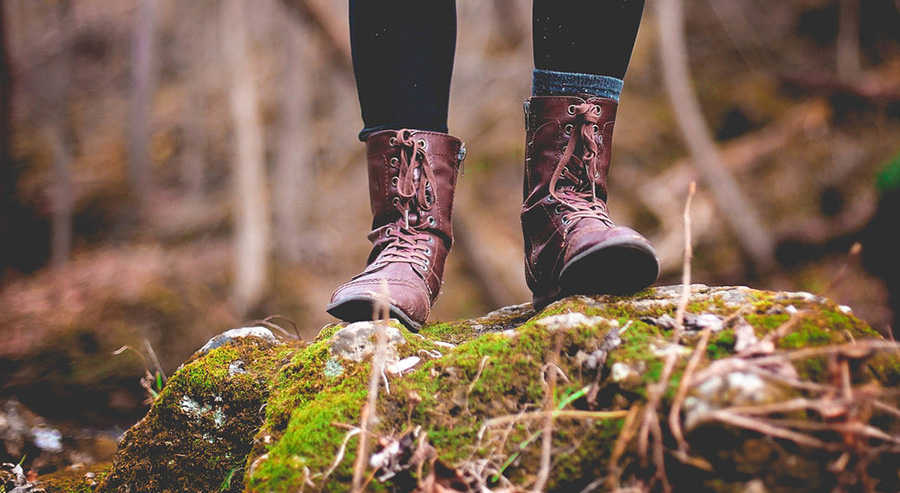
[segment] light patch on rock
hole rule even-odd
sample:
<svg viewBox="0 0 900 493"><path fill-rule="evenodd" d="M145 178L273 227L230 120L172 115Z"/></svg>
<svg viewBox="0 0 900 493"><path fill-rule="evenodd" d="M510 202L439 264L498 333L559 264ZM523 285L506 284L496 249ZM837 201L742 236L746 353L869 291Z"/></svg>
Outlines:
<svg viewBox="0 0 900 493"><path fill-rule="evenodd" d="M62 440L62 433L55 428L44 426L36 426L31 429L34 444L41 449L50 452L57 453L63 451Z"/></svg>
<svg viewBox="0 0 900 493"><path fill-rule="evenodd" d="M775 300L778 301L796 300L808 302L821 302L825 299L815 295L807 292L781 292L775 296Z"/></svg>
<svg viewBox="0 0 900 493"><path fill-rule="evenodd" d="M691 354L691 349L685 346L680 345L667 342L664 342L660 345L650 342L649 348L652 355L661 358L667 357L670 353L675 352L677 356L682 357L687 356Z"/></svg>
<svg viewBox="0 0 900 493"><path fill-rule="evenodd" d="M714 332L718 332L724 328L722 321L719 316L711 313L707 313L699 315L688 312L684 314L683 323L683 328L687 330L702 330L708 327ZM664 314L658 317L645 317L641 318L642 321L656 326L664 330L673 331L677 328L677 320L669 314Z"/></svg>
<svg viewBox="0 0 900 493"><path fill-rule="evenodd" d="M535 322L537 326L542 327L550 331L580 327L589 327L598 326L605 322L614 327L618 327L618 321L606 319L602 317L595 316L589 317L579 312L554 315L541 319Z"/></svg>
<svg viewBox="0 0 900 493"><path fill-rule="evenodd" d="M612 381L617 383L626 381L635 377L639 377L637 371L627 364L622 362L617 362L612 365L610 374L610 378Z"/></svg>
<svg viewBox="0 0 900 493"><path fill-rule="evenodd" d="M326 363L323 372L326 377L333 378L340 376L344 373L344 369L340 362L334 358L330 358Z"/></svg>
<svg viewBox="0 0 900 493"><path fill-rule="evenodd" d="M657 299L649 299L647 300L638 300L629 302L628 306L633 307L634 312L637 313L652 312L663 311L675 308L676 304L674 301Z"/></svg>
<svg viewBox="0 0 900 493"><path fill-rule="evenodd" d="M244 362L241 360L235 360L229 364L228 372L229 378L237 374L244 374L248 373L244 366Z"/></svg>
<svg viewBox="0 0 900 493"><path fill-rule="evenodd" d="M799 310L793 305L787 305L785 308L785 312L791 315L797 314Z"/></svg>
<svg viewBox="0 0 900 493"><path fill-rule="evenodd" d="M185 395L181 399L179 404L182 412L196 419L199 419L211 413L212 411L212 420L216 428L220 428L224 426L226 417L222 408L218 406L214 407L205 404L201 404Z"/></svg>
<svg viewBox="0 0 900 493"><path fill-rule="evenodd" d="M257 326L238 328L228 330L210 339L199 351L202 354L230 343L237 339L249 337L257 338L271 344L277 344L279 341L268 328Z"/></svg>
<svg viewBox="0 0 900 493"><path fill-rule="evenodd" d="M842 313L850 315L853 313L852 308L846 305L839 305L839 309Z"/></svg>
<svg viewBox="0 0 900 493"><path fill-rule="evenodd" d="M742 286L738 286L736 287L723 287L714 289L711 295L721 300L728 308L736 308L749 302L750 300L748 295L751 291L748 287Z"/></svg>
<svg viewBox="0 0 900 493"><path fill-rule="evenodd" d="M376 349L376 339L377 335L375 323L368 321L363 321L350 324L334 334L330 340L330 353L336 358L358 362L362 362L365 358L374 354ZM392 326L386 326L387 342L385 360L398 360L398 346L407 344L400 330Z"/></svg>
<svg viewBox="0 0 900 493"><path fill-rule="evenodd" d="M780 400L783 396L784 392L776 386L768 383L758 375L754 373L739 371L735 371L722 375L716 375L697 386L692 395L687 398L684 403L686 429L690 430L700 421L706 413L727 407L735 407L761 404Z"/></svg>
<svg viewBox="0 0 900 493"><path fill-rule="evenodd" d="M739 318L734 325L735 344L734 348L736 353L741 353L755 347L755 351L761 353L769 353L774 352L774 344L768 340L766 344L760 345L760 340L756 335L753 327L747 322L743 318Z"/></svg>
<svg viewBox="0 0 900 493"><path fill-rule="evenodd" d="M721 319L717 316L710 313L702 314L696 317L693 324L696 328L701 330L709 328L714 332L720 331L724 328Z"/></svg>
<svg viewBox="0 0 900 493"><path fill-rule="evenodd" d="M385 371L390 374L399 375L409 371L417 365L422 359L416 356L415 356L411 356L396 362L388 362L385 366Z"/></svg>

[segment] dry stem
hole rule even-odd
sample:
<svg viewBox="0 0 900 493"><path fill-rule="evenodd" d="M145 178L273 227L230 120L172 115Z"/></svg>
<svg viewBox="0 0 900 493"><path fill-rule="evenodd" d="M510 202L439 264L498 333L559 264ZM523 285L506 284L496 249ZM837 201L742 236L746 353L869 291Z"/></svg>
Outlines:
<svg viewBox="0 0 900 493"><path fill-rule="evenodd" d="M363 476L365 472L368 454L368 443L370 430L374 422L379 386L379 378L382 374L387 350L387 328L389 317L388 299L389 295L386 282L382 282L382 291L376 300L373 316L374 325L376 330L376 351L372 363L369 381L367 400L362 410L361 416L360 437L354 469L352 492L357 493L362 492L368 482L363 483Z"/></svg>
<svg viewBox="0 0 900 493"><path fill-rule="evenodd" d="M552 435L554 418L555 400L560 339L560 332L555 332L554 343L548 355L548 361L545 366L546 370L550 372L549 381L545 387L546 395L544 405L544 410L545 420L542 435L542 450L540 466L533 492L537 493L541 493L544 489L549 478L551 464L552 444Z"/></svg>

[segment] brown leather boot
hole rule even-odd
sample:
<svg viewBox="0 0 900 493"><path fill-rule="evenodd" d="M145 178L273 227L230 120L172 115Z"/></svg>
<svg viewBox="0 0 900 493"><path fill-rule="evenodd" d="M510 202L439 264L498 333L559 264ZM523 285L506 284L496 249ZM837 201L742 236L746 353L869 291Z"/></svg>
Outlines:
<svg viewBox="0 0 900 493"><path fill-rule="evenodd" d="M459 139L443 133L405 129L384 131L373 134L366 140L371 204L374 217L372 231L367 238L374 244L366 269L336 290L327 309L328 313L346 321L372 320L375 302L386 283L389 296L390 314L412 330L418 329L428 316L432 305L441 288L445 260L453 242L451 218L455 187L459 168L465 156L465 146Z"/></svg>
<svg viewBox="0 0 900 493"><path fill-rule="evenodd" d="M521 216L525 245L525 261L527 282L533 293L533 303L538 310L554 301L573 294L629 294L649 286L658 276L658 261L655 251L645 238L630 228L617 226L610 220L607 208L607 179L610 163L611 141L617 107L616 100L594 97L547 96L533 97L525 103L526 121L526 148L524 202Z"/></svg>

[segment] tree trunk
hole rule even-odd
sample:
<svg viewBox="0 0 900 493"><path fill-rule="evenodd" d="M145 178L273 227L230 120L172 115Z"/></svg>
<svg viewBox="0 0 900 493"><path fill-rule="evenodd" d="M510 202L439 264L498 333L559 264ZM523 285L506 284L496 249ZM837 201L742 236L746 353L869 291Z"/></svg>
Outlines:
<svg viewBox="0 0 900 493"><path fill-rule="evenodd" d="M258 305L264 293L268 280L269 216L266 185L263 139L263 130L259 113L257 89L254 80L247 40L246 10L244 0L223 0L222 5L223 13L222 46L230 75L229 94L234 129L235 145L233 179L234 186L235 264L234 296L241 313L247 313Z"/></svg>
<svg viewBox="0 0 900 493"><path fill-rule="evenodd" d="M71 51L74 22L72 16L70 0L63 0L58 3L58 9L61 49L55 64L54 82L56 93L54 97L53 117L48 136L54 151L55 181L52 194L53 200L51 223L51 263L53 267L59 268L66 264L71 254L73 238L72 228L73 206L72 164L75 142L70 112L71 76Z"/></svg>
<svg viewBox="0 0 900 493"><path fill-rule="evenodd" d="M862 71L862 65L860 53L860 0L841 0L840 7L838 34L836 44L836 61L838 78L844 82L852 82L857 80Z"/></svg>
<svg viewBox="0 0 900 493"><path fill-rule="evenodd" d="M313 195L315 147L314 124L311 111L314 101L317 80L315 67L320 61L316 50L317 44L310 32L306 21L286 17L281 21L284 38L285 61L281 89L281 123L279 131L275 175L273 209L276 227L274 234L276 252L280 259L291 264L296 264L304 260L304 251L309 249L310 224L306 223Z"/></svg>
<svg viewBox="0 0 900 493"><path fill-rule="evenodd" d="M147 205L149 191L152 187L152 178L149 148L151 135L150 125L153 97L156 87L155 42L159 13L159 0L139 0L134 26L131 50L130 90L127 145L129 164L129 179L132 192L139 216Z"/></svg>
<svg viewBox="0 0 900 493"><path fill-rule="evenodd" d="M12 261L10 257L9 244L12 232L9 225L15 187L14 173L12 167L10 144L11 104L12 100L11 81L11 73L7 51L4 6L4 2L0 7L0 282Z"/></svg>

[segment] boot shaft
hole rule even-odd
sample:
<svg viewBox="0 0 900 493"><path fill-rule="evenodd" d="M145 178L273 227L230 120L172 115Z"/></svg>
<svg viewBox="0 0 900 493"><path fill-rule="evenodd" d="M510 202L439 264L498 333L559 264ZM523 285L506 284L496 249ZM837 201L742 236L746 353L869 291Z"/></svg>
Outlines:
<svg viewBox="0 0 900 493"><path fill-rule="evenodd" d="M587 98L564 96L536 97L525 101L526 149L525 175L523 195L526 205L531 205L551 193L551 184L558 165L569 154L566 164L555 183L556 187L568 187L583 191L594 188L597 198L605 202L607 198L607 178L610 164L612 136L618 104L615 100L595 97Z"/></svg>
<svg viewBox="0 0 900 493"><path fill-rule="evenodd" d="M405 226L408 219L409 226L427 229L442 238L448 250L452 243L451 217L458 172L465 155L465 146L459 139L443 133L414 130L388 131L374 133L366 140L369 181L370 202L373 215L373 235L392 224L400 223Z"/></svg>

